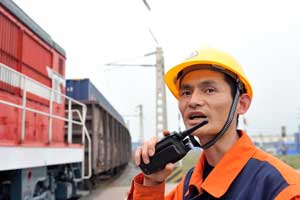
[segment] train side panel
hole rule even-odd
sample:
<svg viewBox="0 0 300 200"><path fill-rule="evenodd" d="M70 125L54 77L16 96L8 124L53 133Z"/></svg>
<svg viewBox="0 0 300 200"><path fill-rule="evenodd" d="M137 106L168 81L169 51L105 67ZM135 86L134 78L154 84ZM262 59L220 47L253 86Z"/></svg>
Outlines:
<svg viewBox="0 0 300 200"><path fill-rule="evenodd" d="M86 126L92 139L92 167L94 176L105 173L115 173L120 168L128 164L131 158L131 137L129 132L124 123L124 121L121 116L109 103L99 91L92 91L96 89L88 79L72 80L67 80L67 94L73 98L77 98L87 106ZM89 87L93 88L91 93ZM75 130L75 132L80 132L80 130ZM86 91L90 91L87 94ZM76 129L76 126L72 127Z"/></svg>
<svg viewBox="0 0 300 200"><path fill-rule="evenodd" d="M87 106L86 125L87 128L92 140L92 165L93 175L95 175L107 172L112 172L123 166L127 165L131 157L131 138L128 129L121 124L110 115L98 102L92 101L80 101ZM77 134L72 136L74 141L79 143L81 141L81 137L77 137L81 134ZM73 133L80 133L82 129L78 126L73 126ZM86 146L86 156L88 152L88 150ZM72 109L77 109L75 105Z"/></svg>
<svg viewBox="0 0 300 200"><path fill-rule="evenodd" d="M29 17L16 5L12 1L2 0L0 3L0 60L1 67L0 76L0 96L1 100L13 103L17 105L22 105L24 82L17 73L25 75L32 80L26 81L26 87L27 91L26 98L26 106L30 108L46 111L49 107L50 97L49 90L44 87L57 89L64 93L64 85L62 81L65 75L65 51L55 43L49 35L45 32ZM15 144L19 143L21 122L20 118L22 110L10 107L0 103L0 110L6 110L6 113L1 112L0 117L0 142ZM48 124L46 116L38 116L30 112L26 112L26 125L25 129L26 137L23 143L45 143L45 136ZM53 135L53 142L63 143L64 135L64 123L54 120ZM64 99L55 93L54 98L54 114L64 117Z"/></svg>

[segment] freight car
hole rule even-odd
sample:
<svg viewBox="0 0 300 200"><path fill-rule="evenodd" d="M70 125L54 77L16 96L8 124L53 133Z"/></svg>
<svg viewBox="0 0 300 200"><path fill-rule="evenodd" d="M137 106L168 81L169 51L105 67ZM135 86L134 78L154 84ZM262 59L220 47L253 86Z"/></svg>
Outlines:
<svg viewBox="0 0 300 200"><path fill-rule="evenodd" d="M65 51L38 25L11 0L0 0L0 162L0 199L23 200L31 199L35 200L48 199L67 199L77 196L78 188L84 179L88 179L91 174L91 142L85 126L85 121L87 109L86 105L64 95L65 91ZM79 134L81 141L77 143L73 142L72 126L80 126L82 130ZM84 146L88 147L88 157L85 156ZM75 103L78 110L70 109ZM65 109L65 104L69 104L68 109ZM65 126L68 128L65 133ZM84 167L89 167L85 171ZM74 116L78 116L76 120Z"/></svg>
<svg viewBox="0 0 300 200"><path fill-rule="evenodd" d="M131 137L122 117L113 107L93 84L89 79L82 79L80 80L67 80L66 85L67 95L79 101L87 106L86 125L88 131L92 140L92 182L96 181L99 175L108 177L115 174L127 165L131 157ZM73 132L78 133L81 128L77 126L73 128ZM78 109L78 105L73 104L72 109ZM73 139L77 138L74 134Z"/></svg>

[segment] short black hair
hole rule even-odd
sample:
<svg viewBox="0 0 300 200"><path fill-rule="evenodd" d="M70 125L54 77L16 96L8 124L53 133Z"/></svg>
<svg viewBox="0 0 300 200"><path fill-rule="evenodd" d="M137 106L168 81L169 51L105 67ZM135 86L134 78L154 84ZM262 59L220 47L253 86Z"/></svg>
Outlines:
<svg viewBox="0 0 300 200"><path fill-rule="evenodd" d="M230 86L232 99L234 98L238 85L236 80L232 77L225 73L223 73L224 75L224 79L229 85Z"/></svg>

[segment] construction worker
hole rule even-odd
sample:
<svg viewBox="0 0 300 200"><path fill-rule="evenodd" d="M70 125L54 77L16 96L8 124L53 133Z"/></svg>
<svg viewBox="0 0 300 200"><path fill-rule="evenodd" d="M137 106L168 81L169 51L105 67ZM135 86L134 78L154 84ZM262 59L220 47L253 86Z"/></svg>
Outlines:
<svg viewBox="0 0 300 200"><path fill-rule="evenodd" d="M238 62L227 53L212 48L194 52L191 57L168 71L165 76L165 82L172 93L178 100L181 114L186 128L190 128L207 118L209 123L193 132L200 142L199 146L203 149L197 163L171 192L165 196L164 191L166 178L170 175L174 167L172 163L166 165L164 169L149 175L141 173L134 178L129 194L127 199L142 200L170 200L231 199L243 199L263 200L276 199L281 200L294 199L300 199L300 175L293 169L276 158L255 147L246 132L237 129L239 115L246 113L251 103L253 93L251 85ZM157 138L152 138L135 151L135 161L138 166L142 159L145 164L149 163L149 157L154 156Z"/></svg>

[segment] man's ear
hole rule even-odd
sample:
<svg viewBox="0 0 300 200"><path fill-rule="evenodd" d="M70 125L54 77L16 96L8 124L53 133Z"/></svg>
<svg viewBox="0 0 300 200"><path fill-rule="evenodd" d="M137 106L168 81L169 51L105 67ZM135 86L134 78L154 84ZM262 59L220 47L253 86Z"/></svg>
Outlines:
<svg viewBox="0 0 300 200"><path fill-rule="evenodd" d="M244 93L240 95L239 100L237 107L237 114L245 114L249 108L251 103L251 97L246 93Z"/></svg>

